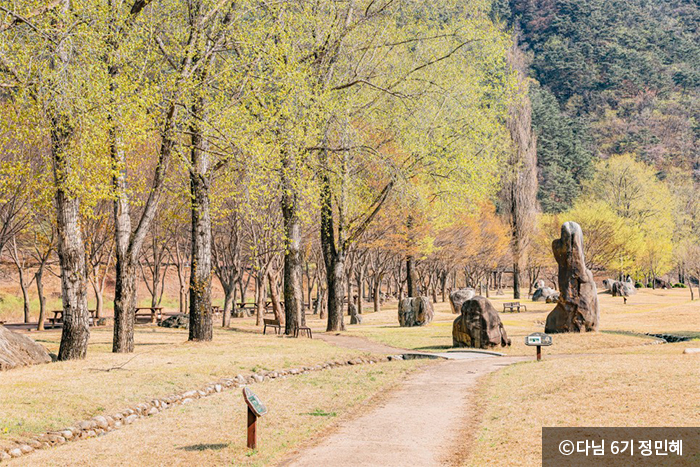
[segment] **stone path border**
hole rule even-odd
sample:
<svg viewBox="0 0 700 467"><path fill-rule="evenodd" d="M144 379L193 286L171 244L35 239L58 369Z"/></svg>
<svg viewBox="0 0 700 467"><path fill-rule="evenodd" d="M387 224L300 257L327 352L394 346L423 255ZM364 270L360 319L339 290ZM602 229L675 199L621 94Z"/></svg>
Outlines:
<svg viewBox="0 0 700 467"><path fill-rule="evenodd" d="M73 426L31 437L17 442L16 447L0 449L0 461L21 457L29 454L38 449L46 449L69 442L103 435L133 423L139 419L155 415L162 411L177 405L183 405L204 397L230 389L290 376L294 376L311 372L352 365L372 364L403 359L402 355L392 355L384 357L358 357L348 360L335 360L316 365L290 369L255 373L248 376L238 375L232 378L222 378L218 381L206 385L201 389L191 390L142 403L106 416L101 415L79 422Z"/></svg>

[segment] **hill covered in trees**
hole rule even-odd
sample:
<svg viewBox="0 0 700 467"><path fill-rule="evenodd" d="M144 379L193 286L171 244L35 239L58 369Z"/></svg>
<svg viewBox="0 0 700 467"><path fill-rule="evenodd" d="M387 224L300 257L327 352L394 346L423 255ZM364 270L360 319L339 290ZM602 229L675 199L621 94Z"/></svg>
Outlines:
<svg viewBox="0 0 700 467"><path fill-rule="evenodd" d="M700 7L693 0L500 0L495 6L497 13L518 33L521 48L529 55L529 74L536 81L531 88L533 126L538 137L539 199L544 212L558 212L568 209L581 191L582 182L592 176L594 160L627 153L656 167L661 178L674 169L700 180L700 160L698 150L698 87L700 83Z"/></svg>

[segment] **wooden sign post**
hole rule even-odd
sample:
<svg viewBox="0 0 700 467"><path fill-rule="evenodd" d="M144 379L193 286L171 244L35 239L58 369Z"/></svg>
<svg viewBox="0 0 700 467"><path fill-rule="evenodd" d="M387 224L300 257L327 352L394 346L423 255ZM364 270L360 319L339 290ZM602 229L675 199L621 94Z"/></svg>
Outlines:
<svg viewBox="0 0 700 467"><path fill-rule="evenodd" d="M552 346L552 337L544 333L537 332L526 336L525 341L526 346L536 346L537 361L541 361L541 346Z"/></svg>
<svg viewBox="0 0 700 467"><path fill-rule="evenodd" d="M247 447L250 449L256 449L257 443L257 437L256 426L257 418L267 414L267 409L257 396L247 387L243 387L243 394L247 407Z"/></svg>

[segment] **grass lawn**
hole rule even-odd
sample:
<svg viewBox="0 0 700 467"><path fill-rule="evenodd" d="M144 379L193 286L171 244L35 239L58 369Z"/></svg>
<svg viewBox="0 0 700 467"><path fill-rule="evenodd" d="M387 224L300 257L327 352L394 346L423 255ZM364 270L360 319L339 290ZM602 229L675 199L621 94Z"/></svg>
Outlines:
<svg viewBox="0 0 700 467"><path fill-rule="evenodd" d="M332 429L332 425L370 406L368 398L385 393L407 373L427 361L407 361L345 367L254 385L253 389L267 406L269 413L258 421L258 451L249 452L246 448L246 409L239 389L226 391L184 406L179 406L104 436L33 453L21 461L23 465L93 465L98 466L147 465L215 465L260 466L273 464L287 453L317 439Z"/></svg>
<svg viewBox="0 0 700 467"><path fill-rule="evenodd" d="M645 347L645 351L634 354L578 356L546 359L542 362L531 361L517 364L489 376L480 383L481 423L474 436L475 440L462 464L468 466L487 466L490 460L498 459L498 465L521 466L539 465L541 461L541 427L592 426L626 427L641 426L700 426L700 361L696 356L680 354L687 343Z"/></svg>
<svg viewBox="0 0 700 467"><path fill-rule="evenodd" d="M631 351L635 348L652 343L655 339L637 334L650 333L670 333L695 337L700 337L700 301L690 302L687 289L659 290L642 290L628 300L628 304L624 305L621 298L615 298L608 294L599 294L601 314L600 332L594 333L554 335L554 346L545 349L545 354L567 354L597 352L617 352L619 348ZM393 346L415 350L443 352L452 348L452 322L458 315L452 314L448 303L435 304L435 320L425 327L399 328L396 303L388 303L380 313L370 313L363 316L363 325L348 326L349 334L363 337ZM519 313L500 313L501 319L512 342L512 347L493 349L509 355L533 355L535 350L524 346L524 337L533 332L543 332L547 314L554 308L554 304L521 299L521 303L527 305L528 311ZM513 301L510 296L498 296L490 299L497 310L502 310L502 302Z"/></svg>
<svg viewBox="0 0 700 467"><path fill-rule="evenodd" d="M196 388L225 376L246 375L259 370L273 370L309 365L337 359L347 359L364 354L360 351L338 348L318 340L281 338L271 335L215 329L214 341L210 343L187 343L187 331L166 329L148 325L136 327L136 351L132 354L111 354L112 328L93 328L87 359L23 368L0 373L0 446L6 446L19 436L62 428L99 414L109 414L137 403L182 391ZM56 353L60 337L60 331L31 332L30 336Z"/></svg>

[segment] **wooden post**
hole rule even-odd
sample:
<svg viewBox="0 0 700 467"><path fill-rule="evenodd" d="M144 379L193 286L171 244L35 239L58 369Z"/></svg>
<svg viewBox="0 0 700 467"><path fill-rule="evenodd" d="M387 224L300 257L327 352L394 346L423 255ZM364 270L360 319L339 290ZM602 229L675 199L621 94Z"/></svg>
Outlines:
<svg viewBox="0 0 700 467"><path fill-rule="evenodd" d="M257 442L256 435L256 422L258 417L256 415L251 409L252 408L248 407L247 412L247 447L251 449L256 449Z"/></svg>
<svg viewBox="0 0 700 467"><path fill-rule="evenodd" d="M536 346L537 354L537 361L540 361L541 359L541 346L537 345L539 346Z"/></svg>

